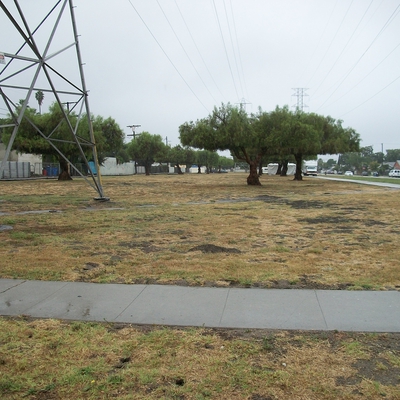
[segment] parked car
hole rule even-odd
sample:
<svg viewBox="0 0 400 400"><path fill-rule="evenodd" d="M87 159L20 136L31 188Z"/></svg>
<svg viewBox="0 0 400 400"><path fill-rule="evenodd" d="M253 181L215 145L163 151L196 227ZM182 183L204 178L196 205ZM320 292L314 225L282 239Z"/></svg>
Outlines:
<svg viewBox="0 0 400 400"><path fill-rule="evenodd" d="M372 176L377 177L379 176L379 173L375 171L373 173L372 171Z"/></svg>
<svg viewBox="0 0 400 400"><path fill-rule="evenodd" d="M400 177L400 170L394 169L389 172L389 177Z"/></svg>
<svg viewBox="0 0 400 400"><path fill-rule="evenodd" d="M366 171L363 171L362 174L362 176L367 176L370 174Z"/></svg>
<svg viewBox="0 0 400 400"><path fill-rule="evenodd" d="M353 176L353 172L351 171L346 171L344 174L344 175L349 176Z"/></svg>

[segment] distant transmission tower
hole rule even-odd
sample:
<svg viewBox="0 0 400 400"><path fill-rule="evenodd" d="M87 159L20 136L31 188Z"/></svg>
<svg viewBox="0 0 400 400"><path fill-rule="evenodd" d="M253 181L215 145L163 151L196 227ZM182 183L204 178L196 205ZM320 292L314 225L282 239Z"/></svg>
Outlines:
<svg viewBox="0 0 400 400"><path fill-rule="evenodd" d="M308 107L308 105L305 105L303 100L305 96L309 96L304 92L309 89L307 88L292 88L295 92L292 96L298 97L297 98L297 104L296 104L291 107L296 107L296 110L304 111L304 107Z"/></svg>
<svg viewBox="0 0 400 400"><path fill-rule="evenodd" d="M245 98L242 98L239 103L235 103L237 104L241 105L240 106L241 111L242 109L246 110L246 105L249 104L253 104L249 102L247 102Z"/></svg>

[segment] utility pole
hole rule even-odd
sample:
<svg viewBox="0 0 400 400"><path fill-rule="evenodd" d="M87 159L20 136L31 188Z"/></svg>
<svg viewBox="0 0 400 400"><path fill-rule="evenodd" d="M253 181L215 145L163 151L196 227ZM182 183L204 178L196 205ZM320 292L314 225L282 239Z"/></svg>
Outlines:
<svg viewBox="0 0 400 400"><path fill-rule="evenodd" d="M132 134L126 136L133 136L134 141L135 140L137 135L139 136L140 134L136 134L135 130L137 127L141 127L141 125L139 124L133 124L126 127L131 128L132 132ZM135 175L137 174L137 164L136 160L134 161Z"/></svg>
<svg viewBox="0 0 400 400"><path fill-rule="evenodd" d="M303 111L303 108L308 106L304 104L303 99L305 96L309 96L304 92L309 89L307 88L292 88L295 92L292 96L298 97L297 98L297 104L292 106L292 107L296 107L296 111L298 110Z"/></svg>
<svg viewBox="0 0 400 400"><path fill-rule="evenodd" d="M165 139L165 143L167 147L170 142L169 140L168 142L168 138L166 135Z"/></svg>
<svg viewBox="0 0 400 400"><path fill-rule="evenodd" d="M128 125L127 127L132 129L132 134L126 136L133 136L134 140L135 138L137 137L135 136L140 134L136 134L135 131L136 127L141 127L141 125L139 124L135 124L131 125Z"/></svg>

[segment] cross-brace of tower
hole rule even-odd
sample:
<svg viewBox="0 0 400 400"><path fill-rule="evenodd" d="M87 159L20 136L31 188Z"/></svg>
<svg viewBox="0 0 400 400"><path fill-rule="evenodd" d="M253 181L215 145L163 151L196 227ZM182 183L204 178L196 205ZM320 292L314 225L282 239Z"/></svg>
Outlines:
<svg viewBox="0 0 400 400"><path fill-rule="evenodd" d="M309 96L306 94L305 95L305 91L309 89L306 88L292 88L295 92L292 96L298 97L297 98L297 104L292 106L297 108L295 109L298 110L303 111L304 106L305 107L309 107L306 105L305 105L303 100L305 96Z"/></svg>
<svg viewBox="0 0 400 400"><path fill-rule="evenodd" d="M58 0L44 16L32 23L26 18L34 13L36 18L41 5L35 2L35 12L24 13L18 1L14 0L13 4L6 6L4 1L0 1L0 6L6 17L8 44L16 39L20 39L20 47L14 52L7 52L0 49L2 62L0 74L0 100L8 113L10 123L0 125L0 129L6 128L12 131L3 160L0 165L0 178L1 180L22 120L26 120L34 129L74 171L85 179L98 193L97 200L109 200L104 196L88 98L88 93L85 82L73 2L72 0ZM51 133L45 133L25 114L33 92L41 91L46 97L51 96L61 111L61 119ZM63 151L63 146L73 146L87 169L87 175L82 173L67 156ZM79 137L78 126L87 117L88 138ZM67 126L68 138L57 139L55 133L62 123ZM89 162L89 158L94 161L95 172ZM75 118L69 118L73 111Z"/></svg>

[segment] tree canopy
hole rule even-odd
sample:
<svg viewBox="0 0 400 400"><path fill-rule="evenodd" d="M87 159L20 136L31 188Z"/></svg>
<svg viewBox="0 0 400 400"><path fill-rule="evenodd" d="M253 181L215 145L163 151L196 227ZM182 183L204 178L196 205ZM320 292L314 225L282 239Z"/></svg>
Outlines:
<svg viewBox="0 0 400 400"><path fill-rule="evenodd" d="M68 162L61 154L65 156L70 162L82 162L85 156L89 161L93 159L93 146L90 141L88 116L83 115L80 120L74 112L67 113L68 123L64 118L63 111L56 102L50 106L48 113L38 114L34 108L27 107L12 148L21 153L29 153L55 157L59 162L62 169L58 179L70 179ZM93 117L93 131L95 139L99 162L103 162L106 157L118 154L119 149L123 149L123 142L124 134L116 122L110 117L105 120L101 117ZM11 128L6 128L2 140L7 144L11 135ZM80 149L73 139L70 127L73 128L75 137L80 144Z"/></svg>
<svg viewBox="0 0 400 400"><path fill-rule="evenodd" d="M146 131L138 135L128 144L128 148L127 150L132 159L144 166L146 175L150 175L151 165L156 161L163 161L165 160L168 148L164 143L162 137L159 135L153 135Z"/></svg>
<svg viewBox="0 0 400 400"><path fill-rule="evenodd" d="M192 149L187 147L183 147L179 145L169 148L167 160L175 166L179 174L183 173L181 169L180 165L184 164L185 165L191 165L195 162L196 158L196 152Z"/></svg>
<svg viewBox="0 0 400 400"><path fill-rule="evenodd" d="M227 104L222 106L218 109L215 107L212 113L206 118L192 122L186 122L179 127L180 139L183 145L211 151L224 150L229 150L234 157L249 164L250 168L250 174L247 179L248 184L253 185L260 185L257 169L260 159L268 148L268 133L259 126L256 127L255 122L258 117L249 117L244 110Z"/></svg>
<svg viewBox="0 0 400 400"><path fill-rule="evenodd" d="M298 110L292 113L287 106L281 108L277 107L273 112L266 112L259 109L257 114L248 115L242 108L222 104L220 108L215 107L213 111L208 117L192 122L186 122L179 127L181 144L211 151L220 150L229 150L236 159L247 163L251 169L247 181L248 185L259 185L260 183L257 169L263 157L271 155L287 160L291 154L296 159L296 167L295 180L302 180L302 162L305 157L313 158L318 154L324 154L351 151L358 151L360 138L358 134L351 128L344 129L341 121L337 121L330 117L326 117L313 113L305 113Z"/></svg>

